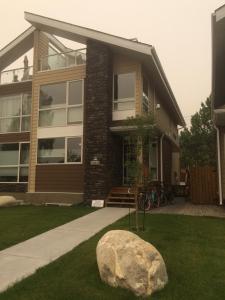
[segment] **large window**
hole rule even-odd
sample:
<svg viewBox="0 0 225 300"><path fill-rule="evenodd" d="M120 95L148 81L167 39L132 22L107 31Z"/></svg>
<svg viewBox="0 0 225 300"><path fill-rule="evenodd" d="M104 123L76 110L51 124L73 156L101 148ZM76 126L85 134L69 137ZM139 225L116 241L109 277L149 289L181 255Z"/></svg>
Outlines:
<svg viewBox="0 0 225 300"><path fill-rule="evenodd" d="M8 143L6 144L0 144L0 182L28 182L28 175L29 153L29 143Z"/></svg>
<svg viewBox="0 0 225 300"><path fill-rule="evenodd" d="M131 110L135 109L135 73L127 73L123 74L115 74L114 77L114 90L113 109L114 111L121 110Z"/></svg>
<svg viewBox="0 0 225 300"><path fill-rule="evenodd" d="M30 93L26 93L24 94L23 94L7 96L0 97L0 133L21 132L30 131L30 125L31 103L31 95Z"/></svg>
<svg viewBox="0 0 225 300"><path fill-rule="evenodd" d="M81 163L82 161L82 142L81 137L68 137L64 138L58 138L39 139L38 144L38 155L37 162L40 164L52 164L73 163Z"/></svg>
<svg viewBox="0 0 225 300"><path fill-rule="evenodd" d="M64 126L73 124L82 123L83 119L83 80L64 82L48 85L44 85L40 87L39 108L39 127L47 127Z"/></svg>

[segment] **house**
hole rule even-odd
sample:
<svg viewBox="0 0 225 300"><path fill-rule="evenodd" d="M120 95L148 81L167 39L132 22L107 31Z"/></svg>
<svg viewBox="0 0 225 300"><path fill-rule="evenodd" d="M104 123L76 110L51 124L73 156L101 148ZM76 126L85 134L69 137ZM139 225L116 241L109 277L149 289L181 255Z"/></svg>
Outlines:
<svg viewBox="0 0 225 300"><path fill-rule="evenodd" d="M217 132L217 145L218 171L219 201L221 205L224 203L225 195L225 5L216 10L212 15L212 100L213 118L214 122Z"/></svg>
<svg viewBox="0 0 225 300"><path fill-rule="evenodd" d="M128 153L124 120L130 117L150 112L155 116L158 136L154 141L150 141L147 165L152 178L172 183L175 173L179 174L179 152L178 125L185 126L184 120L157 55L153 46L141 43L134 39L127 39L26 12L24 17L32 26L0 51L0 192L5 193L21 193L16 197L25 198L36 203L49 202L74 202L82 200L104 199L112 187L127 185L128 173L126 161ZM56 36L76 42L83 45L82 49L69 49ZM23 63L23 68L10 70L10 65L18 60ZM26 54L30 50L33 54L33 64L31 67Z"/></svg>

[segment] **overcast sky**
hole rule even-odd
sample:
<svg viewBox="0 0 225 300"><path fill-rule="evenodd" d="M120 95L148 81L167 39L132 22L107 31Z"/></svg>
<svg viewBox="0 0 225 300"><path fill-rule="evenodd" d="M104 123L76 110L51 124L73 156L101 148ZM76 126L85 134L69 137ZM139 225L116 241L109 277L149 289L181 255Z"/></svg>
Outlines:
<svg viewBox="0 0 225 300"><path fill-rule="evenodd" d="M30 25L24 19L23 11L27 11L72 23L78 25L88 27L128 38L137 37L139 41L153 45L155 47L173 91L187 123L191 115L199 109L201 101L205 101L211 90L211 14L217 8L225 3L225 0L115 0L113 1L101 0L22 0L16 1L0 0L0 49L7 44Z"/></svg>

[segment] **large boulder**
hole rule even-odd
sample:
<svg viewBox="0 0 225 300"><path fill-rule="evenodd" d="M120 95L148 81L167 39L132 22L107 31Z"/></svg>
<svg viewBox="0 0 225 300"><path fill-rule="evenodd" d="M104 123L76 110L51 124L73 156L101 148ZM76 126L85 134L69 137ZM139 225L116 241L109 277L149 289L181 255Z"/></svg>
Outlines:
<svg viewBox="0 0 225 300"><path fill-rule="evenodd" d="M134 292L138 296L147 296L158 290L160 290L165 286L168 281L168 278L165 264L163 258L154 246L138 237L138 236L128 231L120 230L113 230L108 232L99 240L96 251L97 255L97 261L100 274L102 280L112 286L126 288Z"/></svg>
<svg viewBox="0 0 225 300"><path fill-rule="evenodd" d="M12 206L17 204L17 199L16 201L15 197L11 196L0 196L0 207L5 206Z"/></svg>

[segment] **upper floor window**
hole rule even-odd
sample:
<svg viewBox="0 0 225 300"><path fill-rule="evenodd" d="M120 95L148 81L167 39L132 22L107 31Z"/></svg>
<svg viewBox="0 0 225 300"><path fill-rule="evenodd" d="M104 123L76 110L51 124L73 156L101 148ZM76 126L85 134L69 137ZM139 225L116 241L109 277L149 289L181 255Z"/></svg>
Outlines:
<svg viewBox="0 0 225 300"><path fill-rule="evenodd" d="M82 123L83 119L83 80L76 80L78 81L73 81L57 83L49 85L44 85L40 87L39 108L39 127L45 127L64 126L73 124Z"/></svg>
<svg viewBox="0 0 225 300"><path fill-rule="evenodd" d="M28 182L28 175L29 153L29 143L7 143L5 144L0 144L0 182Z"/></svg>
<svg viewBox="0 0 225 300"><path fill-rule="evenodd" d="M115 74L114 77L114 91L113 96L114 94L113 105L113 110L131 110L135 109L135 73L126 73L124 74Z"/></svg>
<svg viewBox="0 0 225 300"><path fill-rule="evenodd" d="M144 76L143 79L143 88L142 103L142 112L144 113L148 113L149 111L149 95L148 82L146 78Z"/></svg>
<svg viewBox="0 0 225 300"><path fill-rule="evenodd" d="M21 132L30 131L30 125L31 103L31 93L25 93L23 94L6 96L0 97L0 133L4 133Z"/></svg>

